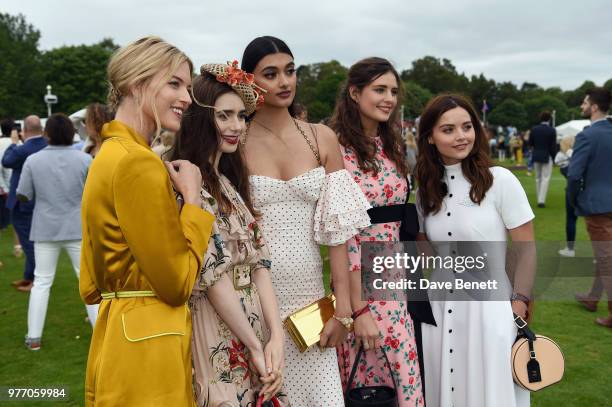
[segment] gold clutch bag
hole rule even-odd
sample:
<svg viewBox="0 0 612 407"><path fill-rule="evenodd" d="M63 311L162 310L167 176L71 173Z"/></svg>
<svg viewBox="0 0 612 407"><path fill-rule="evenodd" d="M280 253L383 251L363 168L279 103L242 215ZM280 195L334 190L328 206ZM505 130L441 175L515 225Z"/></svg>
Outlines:
<svg viewBox="0 0 612 407"><path fill-rule="evenodd" d="M302 353L306 351L311 346L320 341L320 334L326 322L334 315L335 309L335 298L333 294L329 295L310 304L288 316L284 321L284 325L295 344Z"/></svg>

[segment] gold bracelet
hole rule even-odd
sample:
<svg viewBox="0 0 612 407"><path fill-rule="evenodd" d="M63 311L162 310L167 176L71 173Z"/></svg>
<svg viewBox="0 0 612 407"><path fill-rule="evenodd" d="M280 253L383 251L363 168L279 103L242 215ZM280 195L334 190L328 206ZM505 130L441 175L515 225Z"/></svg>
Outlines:
<svg viewBox="0 0 612 407"><path fill-rule="evenodd" d="M350 332L352 332L353 328L353 318L349 317L339 317L334 314L333 318L339 322Z"/></svg>

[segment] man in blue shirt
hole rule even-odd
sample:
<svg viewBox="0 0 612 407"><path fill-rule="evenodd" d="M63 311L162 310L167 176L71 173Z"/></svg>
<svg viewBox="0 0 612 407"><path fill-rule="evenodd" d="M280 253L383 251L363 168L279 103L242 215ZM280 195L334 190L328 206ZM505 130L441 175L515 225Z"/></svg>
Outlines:
<svg viewBox="0 0 612 407"><path fill-rule="evenodd" d="M11 132L11 144L6 150L2 159L2 165L13 170L11 175L9 193L7 198L6 207L10 209L13 226L18 235L26 257L23 279L15 281L13 285L20 291L27 292L31 290L34 278L34 270L35 266L33 242L29 239L34 205L33 201L22 203L17 200L16 193L23 165L27 157L39 151L48 145L42 134L42 126L39 116L30 115L24 120L23 137L23 145L18 145L19 137L16 131Z"/></svg>
<svg viewBox="0 0 612 407"><path fill-rule="evenodd" d="M596 258L596 276L590 294L576 294L576 299L590 311L595 311L604 289L607 293L609 315L604 318L597 318L595 323L612 329L612 138L612 124L605 118L609 109L612 97L609 90L602 88L592 88L587 94L581 106L583 117L591 119L591 126L579 133L576 138L568 173L568 198L576 210L576 215L585 217L586 224Z"/></svg>

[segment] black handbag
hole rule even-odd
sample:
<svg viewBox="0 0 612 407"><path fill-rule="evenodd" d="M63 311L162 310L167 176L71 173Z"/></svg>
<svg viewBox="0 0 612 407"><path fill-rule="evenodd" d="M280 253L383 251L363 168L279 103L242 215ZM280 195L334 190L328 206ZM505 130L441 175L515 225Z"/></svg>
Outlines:
<svg viewBox="0 0 612 407"><path fill-rule="evenodd" d="M363 345L361 345L352 368L345 395L345 407L370 407L374 406L381 407L398 407L397 390L394 375L389 361L384 348L380 348L384 356L387 365L389 369L390 376L393 383L393 388L386 386L367 386L355 388L351 388L358 366L360 360L364 353Z"/></svg>

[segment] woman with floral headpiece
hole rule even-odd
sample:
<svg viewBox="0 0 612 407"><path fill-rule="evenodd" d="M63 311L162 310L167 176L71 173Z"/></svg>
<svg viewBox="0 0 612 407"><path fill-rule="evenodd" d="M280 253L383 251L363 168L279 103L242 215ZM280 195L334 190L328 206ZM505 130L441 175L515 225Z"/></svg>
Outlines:
<svg viewBox="0 0 612 407"><path fill-rule="evenodd" d="M254 85L252 75L248 75L233 64L206 64L201 67L201 75L193 81L193 103L186 112L171 155L173 160L179 159L188 160L199 167L203 175L202 196L204 209L213 213L217 218L201 270L196 281L189 304L192 311L193 333L194 390L197 406L254 406L259 397L263 402L270 400L275 407L288 405L287 398L281 391L283 363L283 334L276 297L270 275L270 255L254 215L246 169L239 147L240 138L246 128L246 117L255 110L256 104L261 98L261 90Z"/></svg>

